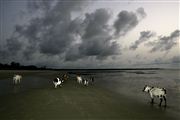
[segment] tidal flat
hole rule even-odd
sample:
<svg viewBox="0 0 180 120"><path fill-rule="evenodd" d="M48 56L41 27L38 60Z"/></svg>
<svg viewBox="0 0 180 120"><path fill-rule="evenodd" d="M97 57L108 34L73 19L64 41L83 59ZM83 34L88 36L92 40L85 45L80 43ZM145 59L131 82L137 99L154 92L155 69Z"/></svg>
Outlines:
<svg viewBox="0 0 180 120"><path fill-rule="evenodd" d="M139 71L120 70L112 71L108 72L103 70L93 71L84 70L80 71L73 70L73 71L68 70L64 71L49 71L51 70L43 71L39 71L9 70L0 70L0 119L7 120L12 120L16 119L25 120L56 120L61 119L66 120L73 119L94 120L141 120L176 120L180 119L180 115L178 113L180 112L179 105L179 83L178 70L149 70ZM149 103L150 99L148 95L142 92L144 84L156 85L166 87L168 91L168 106L165 108L164 106L160 107L156 104L160 101L158 101L158 98L153 106ZM79 85L76 81L76 73L84 75L94 76L96 82L92 85L87 86ZM60 76L65 73L68 73L69 77L69 80L65 82L61 88L55 89L52 83L52 81L55 77ZM20 74L23 76L22 81L20 85L13 85L12 78L14 74Z"/></svg>

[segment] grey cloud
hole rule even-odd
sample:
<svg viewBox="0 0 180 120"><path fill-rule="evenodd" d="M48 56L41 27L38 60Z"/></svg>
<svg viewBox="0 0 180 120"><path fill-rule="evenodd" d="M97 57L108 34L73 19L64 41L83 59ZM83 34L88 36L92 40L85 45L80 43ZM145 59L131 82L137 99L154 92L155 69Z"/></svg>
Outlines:
<svg viewBox="0 0 180 120"><path fill-rule="evenodd" d="M76 18L70 22L68 29L68 31L75 34L76 35L80 35L81 37L84 32L84 27L85 27L83 23L83 20L79 18Z"/></svg>
<svg viewBox="0 0 180 120"><path fill-rule="evenodd" d="M23 44L20 42L18 38L14 37L10 37L10 38L6 40L6 45L1 46L0 44L0 62L8 63L10 58L12 60L13 57L17 57L17 55L22 49Z"/></svg>
<svg viewBox="0 0 180 120"><path fill-rule="evenodd" d="M79 44L76 44L72 46L71 45L70 50L69 48L65 55L65 61L75 61L79 59L84 57L81 53L80 55Z"/></svg>
<svg viewBox="0 0 180 120"><path fill-rule="evenodd" d="M29 11L32 12L39 10L43 10L43 12L56 11L58 10L67 12L68 11L73 9L74 10L78 10L82 8L82 6L88 4L85 2L89 0L75 0L71 1L63 0L28 0L27 6Z"/></svg>
<svg viewBox="0 0 180 120"><path fill-rule="evenodd" d="M86 27L85 31L86 31L84 35L83 34L83 38L86 38L84 39L91 37L95 35L98 35L99 33L101 34L107 31L108 29L107 30L108 26L107 23L109 20L111 16L109 12L105 9L98 9L93 13L89 13L91 14L87 13L86 16L85 21Z"/></svg>
<svg viewBox="0 0 180 120"><path fill-rule="evenodd" d="M4 62L2 61L8 57L7 52L6 50L0 49L0 62Z"/></svg>
<svg viewBox="0 0 180 120"><path fill-rule="evenodd" d="M52 2L44 0L36 1L33 0L28 3L30 9L37 11L37 16L33 16L28 22L27 24L19 25L15 25L15 31L11 38L7 42L6 46L8 51L15 49L14 52L16 55L20 50L24 60L25 59L31 61L35 62L34 57L38 57L43 56L43 58L39 58L39 60L47 57L59 59L64 62L68 62L77 61L83 59L93 58L94 59L103 60L121 53L121 49L115 38L117 36L112 32L116 31L118 35L123 35L126 33L138 24L138 19L137 14L144 14L142 9L138 13L125 11L121 11L119 14L118 20L116 20L113 26L109 25L108 23L111 17L111 13L106 9L98 9L91 13L87 13L81 18L77 16L77 18L72 18L72 12L77 11L82 9L82 4L86 3L82 0L80 0L73 2L68 2L64 0L58 1L52 1ZM112 30L113 27L116 30ZM5 52L1 52L1 54Z"/></svg>
<svg viewBox="0 0 180 120"><path fill-rule="evenodd" d="M171 36L158 36L160 37L156 40L148 43L147 45L151 47L152 47L150 51L150 52L163 51L168 51L176 45L177 45L178 42L177 42L179 38L180 34L180 31L178 30L176 30L169 35Z"/></svg>
<svg viewBox="0 0 180 120"><path fill-rule="evenodd" d="M120 12L118 15L118 17L113 26L114 26L115 30L115 35L124 35L138 24L140 19L144 18L146 15L146 13L145 13L143 8L138 8L137 11L137 13L125 11L125 10ZM138 18L139 16L139 20Z"/></svg>
<svg viewBox="0 0 180 120"><path fill-rule="evenodd" d="M66 60L70 60L68 61L79 59L86 57L95 57L98 59L104 59L108 57L113 55L118 54L119 46L115 41L113 43L112 40L113 35L110 35L109 26L107 23L111 16L109 11L106 9L98 9L94 12L89 14L88 12L86 15L86 17L83 23L84 28L85 26L84 33L83 35L82 33L81 43L77 45L78 49L74 47L69 50L66 56Z"/></svg>
<svg viewBox="0 0 180 120"><path fill-rule="evenodd" d="M26 50L25 49L25 54L28 55L27 53L33 53L31 49L28 48L36 47L34 48L39 50L42 54L52 55L55 55L63 53L68 47L75 38L74 39L74 34L78 32L78 28L75 28L79 25L80 27L80 25L77 21L71 20L71 12L78 9L81 5L77 3L81 3L83 1L74 2L70 2L70 3L63 0L57 2L50 10L50 2L42 0L40 1L34 1L34 0L29 2L32 8L36 8L42 10L42 11L44 15L40 17L36 17L31 19L28 25L22 26L16 26L16 32L21 36L26 38L27 39L29 44ZM44 7L47 8L48 6L49 10L48 11L43 9Z"/></svg>
<svg viewBox="0 0 180 120"><path fill-rule="evenodd" d="M137 49L139 45L148 40L152 37L155 36L155 33L150 31L144 31L140 32L140 38L139 36L138 40L137 40L128 48L131 50L136 50Z"/></svg>
<svg viewBox="0 0 180 120"><path fill-rule="evenodd" d="M119 45L115 42L112 42L112 35L110 35L108 27L109 27L107 23L111 16L109 12L105 9L99 9L94 12L95 13L87 14L86 17L85 21L87 25L86 28L85 33L82 37L83 40L81 45L80 46L81 53L90 56L97 56L97 58L101 58L100 59L108 56L111 55L117 54L118 46Z"/></svg>
<svg viewBox="0 0 180 120"><path fill-rule="evenodd" d="M179 62L180 64L180 56L178 55L176 56L174 56L168 59L163 59L165 58L161 57L154 59L155 60L151 63L153 64L179 64L180 66Z"/></svg>
<svg viewBox="0 0 180 120"><path fill-rule="evenodd" d="M140 20L146 17L147 15L144 10L145 9L141 7L136 10L137 16L138 16Z"/></svg>
<svg viewBox="0 0 180 120"><path fill-rule="evenodd" d="M16 25L15 28L15 32L19 34L19 37L23 37L28 39L29 42L34 43L38 42L38 35L40 31L42 28L41 29L42 24L41 23L41 19L39 18L34 18L33 20L32 18L28 25Z"/></svg>
<svg viewBox="0 0 180 120"><path fill-rule="evenodd" d="M165 63L164 59L160 58L156 58L155 60L154 58L153 64L161 64Z"/></svg>
<svg viewBox="0 0 180 120"><path fill-rule="evenodd" d="M25 42L20 44L23 44L24 48L22 52L22 53L27 60L31 60L31 55L32 55L37 51L38 51L40 41L41 37L40 34L42 33L42 29L41 24L42 24L40 18L34 18L33 20L32 18L28 25L16 25L15 28L15 33L17 34L18 38L18 39L22 39Z"/></svg>
<svg viewBox="0 0 180 120"><path fill-rule="evenodd" d="M85 3L81 0L79 1L69 2L62 0L63 1L59 1L50 11L46 12L45 16L42 19L41 17L43 32L41 33L44 33L42 37L41 36L41 41L39 45L40 51L41 53L51 55L59 55L64 53L71 45L76 38L75 36L81 32L81 28L78 26L81 26L81 22L76 19L75 20L71 20L71 15L72 11L79 10L81 9L81 4Z"/></svg>
<svg viewBox="0 0 180 120"><path fill-rule="evenodd" d="M114 23L115 31L116 29L115 34L118 35L118 34L122 35L126 34L127 30L128 32L130 28L131 29L138 24L137 16L133 13L131 12L125 11L121 11L123 12L120 12L118 16L118 20Z"/></svg>
<svg viewBox="0 0 180 120"><path fill-rule="evenodd" d="M14 37L10 38L6 40L7 42L7 48L9 52L9 55L11 52L11 55L14 55L22 49L22 43L16 38L12 38Z"/></svg>
<svg viewBox="0 0 180 120"><path fill-rule="evenodd" d="M49 10L50 9L52 5L56 0L28 0L27 3L27 5L29 12L33 12L40 9L47 10Z"/></svg>

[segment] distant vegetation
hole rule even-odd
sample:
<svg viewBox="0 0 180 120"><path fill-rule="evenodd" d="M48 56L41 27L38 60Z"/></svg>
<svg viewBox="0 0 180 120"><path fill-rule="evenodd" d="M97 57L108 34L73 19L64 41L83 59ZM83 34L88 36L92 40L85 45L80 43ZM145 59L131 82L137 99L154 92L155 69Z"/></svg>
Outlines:
<svg viewBox="0 0 180 120"><path fill-rule="evenodd" d="M89 71L93 70L91 71L97 70L95 71L100 71L105 70L103 71L114 70L158 70L161 68L106 68L98 69L100 68L92 69L88 68L84 69L72 69L74 68L70 69L60 68L62 69L55 68L57 69L53 68L47 68L46 66L38 67L34 65L21 65L20 63L16 62L12 61L14 62L12 62L9 64L4 64L0 63L0 70L64 70L62 71L69 70L73 70L71 71L76 70L74 71L81 70L79 71L83 70L87 70Z"/></svg>
<svg viewBox="0 0 180 120"><path fill-rule="evenodd" d="M30 65L24 66L26 65L21 65L20 63L16 62L12 62L9 64L4 64L0 63L0 70L45 70L50 69L45 67L47 66L39 67L38 67L34 65Z"/></svg>

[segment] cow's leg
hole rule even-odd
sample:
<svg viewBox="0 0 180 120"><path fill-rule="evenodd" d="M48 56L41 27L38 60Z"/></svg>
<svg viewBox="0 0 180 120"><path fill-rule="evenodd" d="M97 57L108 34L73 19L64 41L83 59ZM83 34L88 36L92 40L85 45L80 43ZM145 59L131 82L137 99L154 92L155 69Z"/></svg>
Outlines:
<svg viewBox="0 0 180 120"><path fill-rule="evenodd" d="M161 96L160 98L160 101L159 106L161 106L163 100Z"/></svg>
<svg viewBox="0 0 180 120"><path fill-rule="evenodd" d="M154 104L154 98L151 98L151 104Z"/></svg>
<svg viewBox="0 0 180 120"><path fill-rule="evenodd" d="M17 78L15 81L15 84L17 84Z"/></svg>
<svg viewBox="0 0 180 120"><path fill-rule="evenodd" d="M59 87L62 87L62 81L59 85Z"/></svg>
<svg viewBox="0 0 180 120"><path fill-rule="evenodd" d="M163 98L165 102L165 108L167 106L166 97L167 96L163 96Z"/></svg>
<svg viewBox="0 0 180 120"><path fill-rule="evenodd" d="M55 88L57 88L57 84L53 84L55 85Z"/></svg>
<svg viewBox="0 0 180 120"><path fill-rule="evenodd" d="M154 97L150 91L151 103L152 104L154 104Z"/></svg>

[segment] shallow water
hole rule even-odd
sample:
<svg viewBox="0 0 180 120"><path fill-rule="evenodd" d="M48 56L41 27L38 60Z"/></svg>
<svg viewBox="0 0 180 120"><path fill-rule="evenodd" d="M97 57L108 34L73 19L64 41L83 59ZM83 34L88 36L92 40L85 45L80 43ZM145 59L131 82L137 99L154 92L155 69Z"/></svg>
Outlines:
<svg viewBox="0 0 180 120"><path fill-rule="evenodd" d="M52 86L52 84L50 80L49 79L41 78L43 77L33 76L29 76L27 77L23 77L23 78L20 84L14 85L13 82L11 78L5 79L0 80L0 96L3 95L10 94L14 94L22 92L29 90L41 88L46 88Z"/></svg>
<svg viewBox="0 0 180 120"><path fill-rule="evenodd" d="M180 70L128 70L124 71L121 71L117 72L96 74L96 78L97 78L96 82L102 86L107 88L111 90L127 96L133 99L135 99L142 102L142 103L149 104L150 98L148 93L146 93L142 92L143 87L146 85L161 87L166 88L167 90L167 101L168 107L167 111L172 112L177 114L180 113ZM156 104L154 105L157 106L159 102L159 99L155 99Z"/></svg>
<svg viewBox="0 0 180 120"><path fill-rule="evenodd" d="M133 100L135 99L136 100L148 106L150 105L149 103L150 99L148 94L142 92L143 87L146 85L154 86L163 87L167 89L167 102L168 106L166 109L162 108L159 108L157 104L159 103L158 99L155 100L156 104L155 104L153 109L161 109L166 110L167 114L172 114L170 113L177 115L180 111L180 70L111 70L105 71L97 70L99 71L94 71L90 70L92 71L78 71L79 72L78 73L89 76L94 76L95 78L95 85L103 87L120 94L118 95L123 95L127 96ZM45 75L43 74L39 75L35 75L23 76L23 79L20 85L13 85L12 80L13 79L8 77L5 79L1 79L0 82L0 97L7 94L14 94L18 93L32 90L36 89L47 88L53 87L52 80L43 76ZM76 71L71 71L70 78L74 78ZM54 72L46 74L49 76L53 76ZM179 118L179 116L176 117Z"/></svg>

